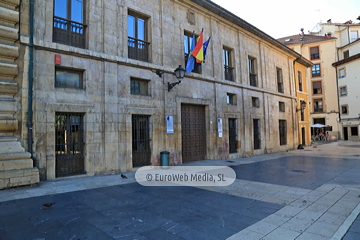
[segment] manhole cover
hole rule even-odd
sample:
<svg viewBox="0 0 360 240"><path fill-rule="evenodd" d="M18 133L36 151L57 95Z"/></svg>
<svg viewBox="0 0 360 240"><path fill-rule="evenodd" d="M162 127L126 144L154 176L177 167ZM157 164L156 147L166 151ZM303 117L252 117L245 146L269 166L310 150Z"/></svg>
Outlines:
<svg viewBox="0 0 360 240"><path fill-rule="evenodd" d="M225 162L234 163L234 161L229 161L231 160Z"/></svg>
<svg viewBox="0 0 360 240"><path fill-rule="evenodd" d="M290 170L293 172L301 173L305 173L309 171L301 170Z"/></svg>

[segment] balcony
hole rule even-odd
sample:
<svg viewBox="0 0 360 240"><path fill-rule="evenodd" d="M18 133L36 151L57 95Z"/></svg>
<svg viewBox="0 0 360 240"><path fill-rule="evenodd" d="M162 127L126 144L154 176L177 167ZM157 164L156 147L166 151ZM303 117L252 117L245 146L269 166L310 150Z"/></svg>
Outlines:
<svg viewBox="0 0 360 240"><path fill-rule="evenodd" d="M323 107L314 107L314 112L323 112Z"/></svg>
<svg viewBox="0 0 360 240"><path fill-rule="evenodd" d="M53 42L64 44L72 46L81 48L85 48L85 35L86 25L83 24L58 17L54 17L53 36Z"/></svg>
<svg viewBox="0 0 360 240"><path fill-rule="evenodd" d="M250 73L250 85L256 87L257 87L257 75L253 73Z"/></svg>
<svg viewBox="0 0 360 240"><path fill-rule="evenodd" d="M225 79L230 81L234 81L234 73L233 75L234 68L230 67L231 66L224 65Z"/></svg>
<svg viewBox="0 0 360 240"><path fill-rule="evenodd" d="M128 38L128 56L129 58L146 62L150 61L149 60L149 47L150 43L137 39L129 37Z"/></svg>

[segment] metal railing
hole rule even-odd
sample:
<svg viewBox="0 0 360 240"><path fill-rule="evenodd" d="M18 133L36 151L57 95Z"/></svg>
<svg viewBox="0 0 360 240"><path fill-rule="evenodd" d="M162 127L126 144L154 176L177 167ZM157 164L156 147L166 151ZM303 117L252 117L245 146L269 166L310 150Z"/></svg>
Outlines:
<svg viewBox="0 0 360 240"><path fill-rule="evenodd" d="M150 43L137 39L130 37L128 37L128 57L132 59L148 62L149 60L149 47Z"/></svg>
<svg viewBox="0 0 360 240"><path fill-rule="evenodd" d="M234 68L226 65L224 65L225 79L230 81L234 81L234 76L233 71L234 73Z"/></svg>
<svg viewBox="0 0 360 240"><path fill-rule="evenodd" d="M86 25L83 24L58 17L54 17L53 34L53 40L54 42L68 45L81 48L85 48L85 35Z"/></svg>
<svg viewBox="0 0 360 240"><path fill-rule="evenodd" d="M323 112L323 107L314 107L314 112Z"/></svg>
<svg viewBox="0 0 360 240"><path fill-rule="evenodd" d="M250 73L250 77L249 75L250 79L250 85L256 87L257 87L257 75L253 73Z"/></svg>

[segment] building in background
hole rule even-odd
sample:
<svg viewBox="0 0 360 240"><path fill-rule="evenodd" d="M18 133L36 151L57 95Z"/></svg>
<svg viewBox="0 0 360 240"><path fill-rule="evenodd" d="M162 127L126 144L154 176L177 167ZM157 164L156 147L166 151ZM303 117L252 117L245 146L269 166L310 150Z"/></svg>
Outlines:
<svg viewBox="0 0 360 240"><path fill-rule="evenodd" d="M298 105L293 63L303 64L300 54L288 48L255 27L210 1L199 0L151 1L142 0L138 1L125 0L99 1L54 0L38 1L31 0L17 2L22 22L13 24L26 30L18 39L26 56L20 69L19 100L14 111L19 117L18 134L24 147L28 127L26 113L33 108L34 115L30 114L29 120L34 122L27 147L33 155L41 180L77 175L109 174L135 170L139 167L149 165L159 165L160 151L169 151L171 164L208 159L223 159L236 158L295 149L299 145L297 111ZM204 41L212 37L207 52L205 62L189 64L193 60L192 53L197 37L202 34ZM179 69L179 65L194 67L182 80L174 76L174 69ZM30 89L28 96L27 85Z"/></svg>
<svg viewBox="0 0 360 240"><path fill-rule="evenodd" d="M312 125L310 119L310 109L311 111L310 98L308 88L307 69L312 67L313 64L307 59L302 57L297 60L294 64L294 74L296 82L297 105L297 111L299 126L298 125L299 135L299 143L305 146L309 146L312 142L311 135L311 130L310 126Z"/></svg>
<svg viewBox="0 0 360 240"><path fill-rule="evenodd" d="M309 104L311 125L317 123L330 126L329 128L332 139L339 139L339 131L338 120L339 112L337 95L336 72L332 66L332 62L336 61L336 38L328 35L320 36L316 35L304 34L303 32L300 34L281 38L277 40L295 51L299 53L305 58L309 59L313 64L312 68L309 68L307 72L308 82L308 90L310 98Z"/></svg>
<svg viewBox="0 0 360 240"><path fill-rule="evenodd" d="M359 135L360 115L360 73L359 69L360 63L360 38L350 43L338 48L338 52L339 60L333 64L337 72L338 86L339 95L340 117L340 126L342 138L344 140L359 141L360 139Z"/></svg>

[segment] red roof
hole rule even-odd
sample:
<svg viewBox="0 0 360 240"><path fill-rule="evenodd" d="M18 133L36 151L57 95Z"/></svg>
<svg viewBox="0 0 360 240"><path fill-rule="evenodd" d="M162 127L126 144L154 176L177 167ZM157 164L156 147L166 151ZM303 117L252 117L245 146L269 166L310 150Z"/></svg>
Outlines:
<svg viewBox="0 0 360 240"><path fill-rule="evenodd" d="M280 42L285 45L290 45L299 44L304 43L302 44L307 44L325 41L338 39L334 37L325 36L311 35L306 34L302 35L303 34L297 34L299 35L294 35L277 39Z"/></svg>

